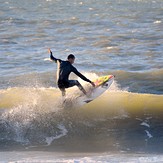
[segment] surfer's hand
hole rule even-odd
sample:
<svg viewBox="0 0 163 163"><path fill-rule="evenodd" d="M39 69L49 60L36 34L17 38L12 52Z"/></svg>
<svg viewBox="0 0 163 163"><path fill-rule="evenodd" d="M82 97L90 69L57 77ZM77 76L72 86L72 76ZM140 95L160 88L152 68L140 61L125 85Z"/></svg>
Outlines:
<svg viewBox="0 0 163 163"><path fill-rule="evenodd" d="M92 86L95 87L95 86L94 82L91 82Z"/></svg>
<svg viewBox="0 0 163 163"><path fill-rule="evenodd" d="M52 52L49 47L48 52L50 54L52 54Z"/></svg>

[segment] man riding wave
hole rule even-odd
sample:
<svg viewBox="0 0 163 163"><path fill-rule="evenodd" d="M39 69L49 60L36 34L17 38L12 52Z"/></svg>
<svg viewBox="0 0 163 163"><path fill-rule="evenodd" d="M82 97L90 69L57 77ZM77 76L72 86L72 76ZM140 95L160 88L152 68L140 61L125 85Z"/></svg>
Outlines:
<svg viewBox="0 0 163 163"><path fill-rule="evenodd" d="M65 96L66 91L64 90L67 88L75 86L79 86L78 87L86 96L86 92L82 85L80 84L78 80L69 80L69 76L71 72L75 73L78 76L85 81L90 83L94 88L95 84L93 82L88 79L77 70L72 64L73 64L75 60L75 56L72 54L68 55L67 59L68 60L64 61L60 59L55 58L53 55L51 50L49 48L48 50L50 54L50 58L51 60L56 62L58 64L57 77L58 78L57 81L58 86L62 93L62 96Z"/></svg>

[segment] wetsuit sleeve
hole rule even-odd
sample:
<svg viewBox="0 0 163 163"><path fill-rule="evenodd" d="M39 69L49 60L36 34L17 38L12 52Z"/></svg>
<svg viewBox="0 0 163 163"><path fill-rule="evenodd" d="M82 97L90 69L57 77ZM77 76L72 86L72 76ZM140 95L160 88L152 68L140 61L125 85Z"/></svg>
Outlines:
<svg viewBox="0 0 163 163"><path fill-rule="evenodd" d="M74 67L73 68L72 72L73 72L78 76L85 81L89 82L90 83L92 82L83 75Z"/></svg>
<svg viewBox="0 0 163 163"><path fill-rule="evenodd" d="M56 62L58 61L61 62L61 60L56 58L51 54L53 53L50 53L50 59Z"/></svg>

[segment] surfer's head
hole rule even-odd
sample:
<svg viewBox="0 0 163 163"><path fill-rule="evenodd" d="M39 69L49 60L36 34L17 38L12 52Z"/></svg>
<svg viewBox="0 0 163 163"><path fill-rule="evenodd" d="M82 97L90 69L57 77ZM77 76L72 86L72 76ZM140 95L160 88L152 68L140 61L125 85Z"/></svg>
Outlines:
<svg viewBox="0 0 163 163"><path fill-rule="evenodd" d="M75 60L75 56L73 54L69 54L71 55L68 55L67 60L72 64L73 64Z"/></svg>

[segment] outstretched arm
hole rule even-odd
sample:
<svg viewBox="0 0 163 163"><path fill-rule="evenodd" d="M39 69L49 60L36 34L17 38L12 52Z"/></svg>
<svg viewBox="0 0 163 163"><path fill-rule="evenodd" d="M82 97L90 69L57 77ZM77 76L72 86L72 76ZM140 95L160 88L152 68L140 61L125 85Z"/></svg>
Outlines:
<svg viewBox="0 0 163 163"><path fill-rule="evenodd" d="M50 59L56 62L59 61L61 60L56 58L52 55L52 52L49 48L48 51L50 55Z"/></svg>
<svg viewBox="0 0 163 163"><path fill-rule="evenodd" d="M93 83L93 82L88 79L83 75L74 67L73 68L73 72L82 79L87 82L91 83L93 87L94 86L96 85Z"/></svg>

